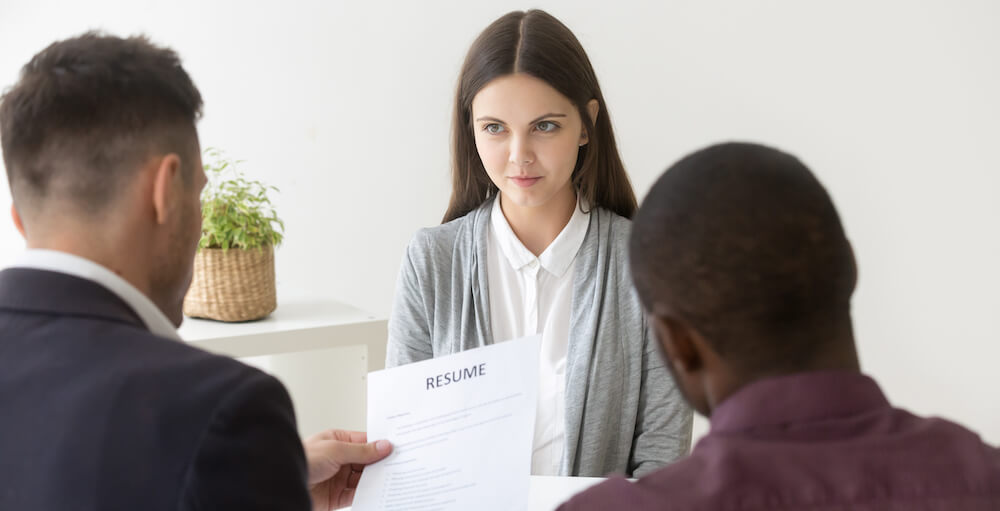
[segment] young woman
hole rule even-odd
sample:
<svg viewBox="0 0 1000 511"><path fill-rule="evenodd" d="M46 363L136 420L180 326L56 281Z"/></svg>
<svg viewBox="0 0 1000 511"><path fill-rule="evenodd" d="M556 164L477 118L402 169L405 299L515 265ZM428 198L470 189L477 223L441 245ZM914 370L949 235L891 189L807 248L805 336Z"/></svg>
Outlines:
<svg viewBox="0 0 1000 511"><path fill-rule="evenodd" d="M618 153L610 119L596 76L582 46L568 28L544 11L509 12L485 29L470 48L460 75L453 123L453 192L442 225L419 231L410 243L402 267L389 326L387 367L395 366L529 335L541 334L539 394L532 460L533 475L603 476L617 471L637 478L686 454L690 445L691 414L658 355L628 273L626 248L636 199Z"/></svg>

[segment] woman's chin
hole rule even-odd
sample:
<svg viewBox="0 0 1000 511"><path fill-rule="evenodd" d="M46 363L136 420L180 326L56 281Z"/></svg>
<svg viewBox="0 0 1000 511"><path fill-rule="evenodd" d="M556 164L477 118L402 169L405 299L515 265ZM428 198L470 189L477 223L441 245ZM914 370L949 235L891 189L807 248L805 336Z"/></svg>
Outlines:
<svg viewBox="0 0 1000 511"><path fill-rule="evenodd" d="M548 202L549 197L545 195L536 193L532 191L518 189L510 192L503 192L503 205L516 207L522 209L532 209L545 206Z"/></svg>

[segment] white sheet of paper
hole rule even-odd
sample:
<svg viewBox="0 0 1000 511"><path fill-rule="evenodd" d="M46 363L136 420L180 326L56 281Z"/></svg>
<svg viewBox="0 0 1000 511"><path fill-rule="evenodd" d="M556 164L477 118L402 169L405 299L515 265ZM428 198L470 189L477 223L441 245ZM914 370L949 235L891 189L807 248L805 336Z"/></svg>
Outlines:
<svg viewBox="0 0 1000 511"><path fill-rule="evenodd" d="M537 394L540 336L532 336L368 374L368 439L389 439L394 445L394 452L383 461L365 468L354 498L352 511L370 511L527 510L529 479Z"/></svg>

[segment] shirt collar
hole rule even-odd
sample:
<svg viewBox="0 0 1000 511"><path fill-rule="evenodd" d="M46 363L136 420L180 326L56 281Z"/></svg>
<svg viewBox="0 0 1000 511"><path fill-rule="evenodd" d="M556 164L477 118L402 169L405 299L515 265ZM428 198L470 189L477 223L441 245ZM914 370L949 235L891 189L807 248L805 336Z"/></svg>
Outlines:
<svg viewBox="0 0 1000 511"><path fill-rule="evenodd" d="M536 257L524 246L513 231L503 214L499 196L494 201L491 213L491 224L502 253L515 270L519 270L532 262L537 260L545 270L557 277L562 277L571 265L585 238L589 225L589 212L583 213L580 202L578 202L568 223L559 234L540 256Z"/></svg>
<svg viewBox="0 0 1000 511"><path fill-rule="evenodd" d="M711 433L745 431L757 428L828 419L889 407L889 403L877 384L873 379L858 372L843 370L826 370L786 375L758 380L743 387L723 401L712 413L710 420Z"/></svg>
<svg viewBox="0 0 1000 511"><path fill-rule="evenodd" d="M133 309L152 334L180 341L176 328L157 306L145 295L130 283L110 270L94 262L79 256L54 250L30 249L15 257L12 267L27 268L59 272L96 282L118 296Z"/></svg>

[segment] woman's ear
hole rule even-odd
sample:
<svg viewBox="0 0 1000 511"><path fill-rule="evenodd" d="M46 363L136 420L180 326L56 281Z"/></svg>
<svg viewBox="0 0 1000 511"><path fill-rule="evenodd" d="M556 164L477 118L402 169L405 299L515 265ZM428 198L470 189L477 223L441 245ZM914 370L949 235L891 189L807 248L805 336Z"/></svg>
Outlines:
<svg viewBox="0 0 1000 511"><path fill-rule="evenodd" d="M595 99L590 99L586 105L586 109L591 121L591 125L596 125L596 121L599 113L599 102ZM579 145L582 147L589 142L589 135L585 127L581 132L581 136Z"/></svg>

